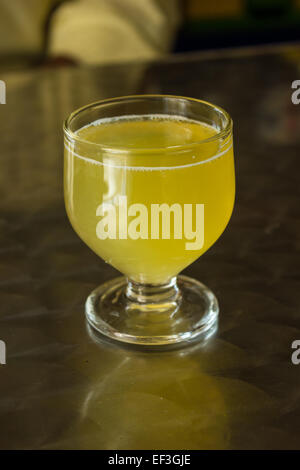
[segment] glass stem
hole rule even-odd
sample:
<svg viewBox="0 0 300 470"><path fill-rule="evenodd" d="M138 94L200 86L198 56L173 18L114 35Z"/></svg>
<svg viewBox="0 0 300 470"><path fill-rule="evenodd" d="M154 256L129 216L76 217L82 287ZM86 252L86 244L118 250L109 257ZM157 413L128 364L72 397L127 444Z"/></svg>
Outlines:
<svg viewBox="0 0 300 470"><path fill-rule="evenodd" d="M177 280L175 276L165 283L161 284L148 284L138 283L129 279L126 291L126 296L131 303L131 308L137 307L141 308L145 311L164 311L178 307L181 297L177 284Z"/></svg>

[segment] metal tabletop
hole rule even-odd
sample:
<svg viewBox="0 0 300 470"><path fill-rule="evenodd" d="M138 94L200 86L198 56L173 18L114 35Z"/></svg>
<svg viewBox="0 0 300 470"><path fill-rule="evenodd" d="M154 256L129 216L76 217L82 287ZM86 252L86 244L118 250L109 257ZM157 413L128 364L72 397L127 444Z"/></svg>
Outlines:
<svg viewBox="0 0 300 470"><path fill-rule="evenodd" d="M300 159L300 107L291 103L291 82L300 77L300 47L280 47L261 51L247 50L231 53L180 56L160 62L95 68L74 68L44 69L1 74L7 85L7 104L0 106L0 338L6 343L6 365L0 365L0 448L7 449L275 449L300 448L300 367L291 362L293 340L300 340L300 202L299 181ZM217 334L206 343L175 351L147 353L117 346L94 335L85 325L84 299L97 285L116 276L117 272L91 252L72 230L64 210L62 179L62 120L75 108L99 99L133 93L165 93L191 96L211 101L227 109L234 120L237 196L233 217L224 234L212 248L184 272L202 281L216 293L220 304L220 322Z"/></svg>

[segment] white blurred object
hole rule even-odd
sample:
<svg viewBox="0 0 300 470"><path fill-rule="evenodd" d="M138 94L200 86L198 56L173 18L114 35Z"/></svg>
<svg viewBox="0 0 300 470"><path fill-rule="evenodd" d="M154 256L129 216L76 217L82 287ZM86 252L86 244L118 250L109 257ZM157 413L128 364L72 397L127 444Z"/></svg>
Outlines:
<svg viewBox="0 0 300 470"><path fill-rule="evenodd" d="M0 0L0 55L5 56L38 56L43 53L46 42L45 33L47 21L49 21L49 27L46 52L48 56L64 56L89 64L110 63L135 60L145 60L158 57L169 51L172 45L180 19L180 11L179 0L74 0L68 1L60 0ZM51 15L54 6L56 8Z"/></svg>

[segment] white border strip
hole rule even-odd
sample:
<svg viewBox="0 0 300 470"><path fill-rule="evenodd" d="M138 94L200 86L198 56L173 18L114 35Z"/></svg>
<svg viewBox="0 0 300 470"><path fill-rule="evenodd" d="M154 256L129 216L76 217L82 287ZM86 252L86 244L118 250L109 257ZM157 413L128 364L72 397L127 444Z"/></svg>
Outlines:
<svg viewBox="0 0 300 470"><path fill-rule="evenodd" d="M144 171L163 171L168 170L179 169L196 166L210 162L220 157L226 153L232 148L233 144L232 141L230 146L223 151L206 160L185 165L181 165L168 167L159 166L161 167L148 167L134 166L114 165L108 164L94 160L90 158L81 156L75 152L64 142L65 148L73 155L85 161L93 164L107 167L116 168L127 170Z"/></svg>

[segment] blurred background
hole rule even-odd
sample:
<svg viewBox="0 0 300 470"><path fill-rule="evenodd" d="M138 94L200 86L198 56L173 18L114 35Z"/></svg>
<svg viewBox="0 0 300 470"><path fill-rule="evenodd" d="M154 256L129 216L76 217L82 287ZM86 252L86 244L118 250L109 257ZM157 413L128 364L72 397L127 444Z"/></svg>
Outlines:
<svg viewBox="0 0 300 470"><path fill-rule="evenodd" d="M103 64L156 59L170 52L179 53L191 51L272 43L298 41L300 37L300 0L138 0L9 0L0 0L0 70L4 70L45 65L78 64Z"/></svg>
<svg viewBox="0 0 300 470"><path fill-rule="evenodd" d="M176 51L182 51L229 47L291 41L296 41L300 39L300 0L212 0L208 1L198 0L187 0L184 2L185 8L185 15L183 24L177 38Z"/></svg>
<svg viewBox="0 0 300 470"><path fill-rule="evenodd" d="M291 343L300 337L299 313L300 309L300 204L299 181L300 107L291 103L292 82L300 77L300 0L0 0L0 79L6 83L7 100L0 110L0 337L7 344L7 364L0 367L0 449L225 449L300 449L300 368L291 363ZM116 271L93 253L73 231L67 219L63 201L63 143L62 122L74 109L96 100L135 93L162 93L200 98L217 104L229 111L234 121L237 187L237 199L232 219L220 241L184 272L211 287L219 299L221 312L218 334L209 345L171 352L164 355L132 351L97 341L85 325L84 300L97 285L116 276ZM262 44L292 43L282 47L266 47Z"/></svg>

